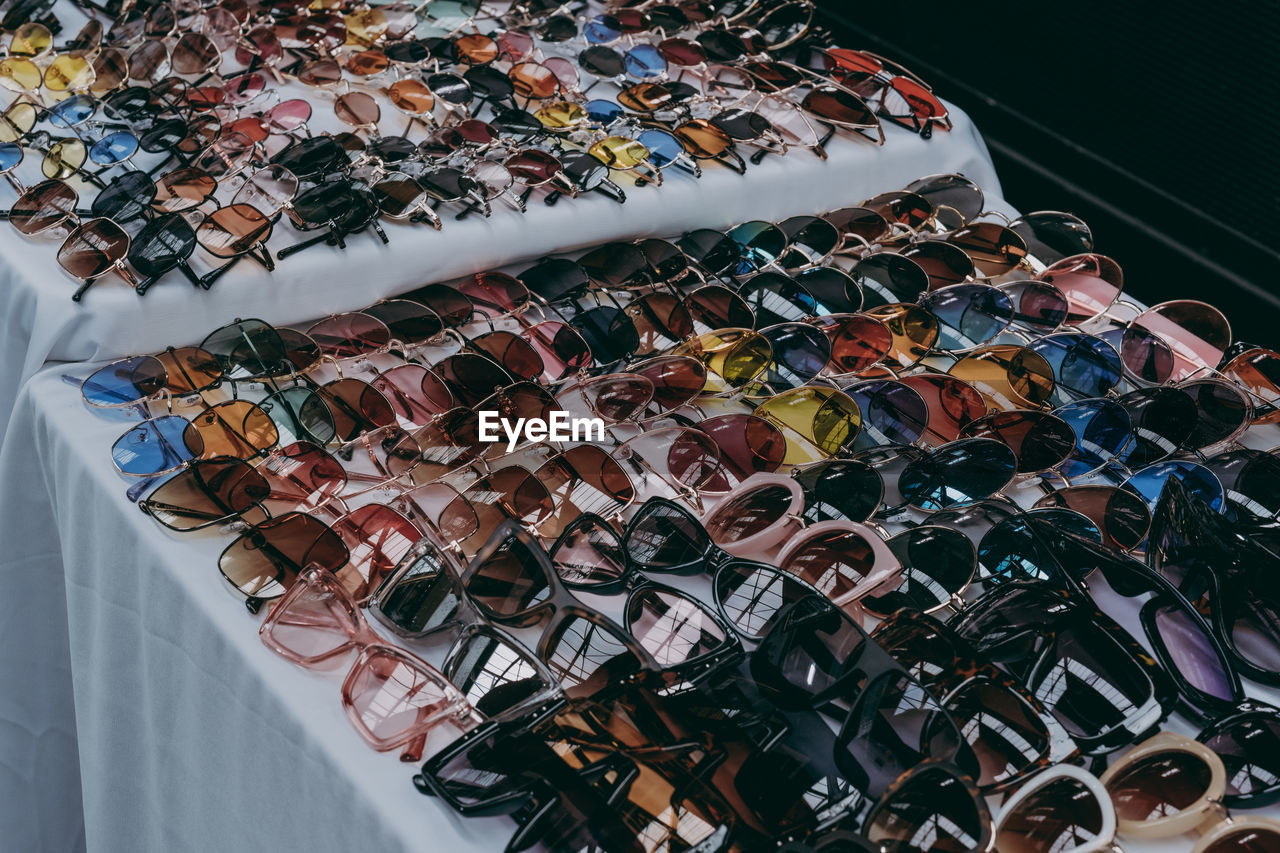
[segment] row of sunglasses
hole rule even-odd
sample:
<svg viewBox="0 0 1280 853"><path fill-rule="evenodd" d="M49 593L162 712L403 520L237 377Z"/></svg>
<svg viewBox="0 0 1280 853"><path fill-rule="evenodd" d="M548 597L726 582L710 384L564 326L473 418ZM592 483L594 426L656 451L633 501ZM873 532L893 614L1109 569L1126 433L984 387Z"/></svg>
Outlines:
<svg viewBox="0 0 1280 853"><path fill-rule="evenodd" d="M318 236L277 252L277 259L318 242L342 246L351 234L370 230L387 241L378 219L443 226L436 207L458 202L462 217L502 201L523 212L532 192L545 187L547 203L594 190L625 202L616 173L634 172L637 185L660 184L668 166L701 176L701 162L716 160L746 171L738 144L754 146L753 160L801 146L818 151L836 130L882 134L875 114L850 87L879 87L881 112L922 132L947 124L945 109L915 78L869 53L808 45L812 7L806 3L737 4L699 19L672 7L658 17L638 12L573 19L562 12L542 17L538 38L522 30L474 33L479 8L462 17L449 37L408 38L417 18L409 8L305 9L292 4L134 7L105 32L95 17L68 45L57 46L43 24L25 24L10 38L9 56L0 61L0 84L21 93L0 117L0 171L21 194L9 217L23 235L62 236L59 263L82 284L76 299L95 281L115 270L141 293L173 269L207 289L238 258L255 258L270 270L275 262L264 246L280 217ZM616 52L615 43L670 31L660 44L634 43L625 55L649 57L643 73L613 99L587 98L579 74L595 53ZM332 111L344 132L312 136L308 125L319 92L334 96ZM380 133L382 109L372 92L387 97L410 121L399 136ZM36 153L44 180L28 188L18 178L19 166ZM224 264L198 277L188 263L197 246ZM656 64L660 45L682 60L679 82ZM83 211L73 178L101 190ZM570 50L577 39L588 46L576 58L545 56L542 49ZM284 78L299 80L301 97L278 100ZM910 87L908 112L886 105L891 92L901 103ZM225 58L233 56L239 72L218 76ZM132 162L138 154L156 160L146 172ZM428 131L421 142L408 138L415 124ZM576 27L571 39L558 29L567 20Z"/></svg>
<svg viewBox="0 0 1280 853"><path fill-rule="evenodd" d="M1124 555L1115 547L1133 548L1149 535L1168 544L1167 525L1151 527L1145 500L1124 499L1132 493L1111 486L1078 486L1053 493L1059 497L1028 513L1011 503L984 499L1008 485L1018 456L1007 445L1000 459L1011 475L1002 481L996 473L999 441L978 438L943 446L931 453L920 448L889 447L895 456L908 458L907 469L894 478L879 462L884 449L862 458L844 458L853 448L844 440L866 431L853 422L853 411L862 424L870 420L873 405L850 409L831 386L797 386L773 395L763 414L704 415L683 404L703 395L703 405L710 405L703 391L724 397L726 391L732 404L762 396L754 388L759 372L741 386L751 395L736 398L712 360L657 351L643 353L671 370L650 370L649 368L594 378L573 374L560 400L580 400L601 416L630 410L633 421L649 420L636 415L649 407L639 402L647 392L655 399L661 392L671 403L664 411L661 403L649 414L683 414L684 423L646 425L672 431L662 435L654 430L651 435L662 439L647 452L606 454L596 446L573 447L558 453L532 454L533 459L556 463L547 466L511 463L500 467L500 447L457 440L469 432L448 425L466 416L443 397L447 407L433 419L422 401L433 400L427 389L444 389L456 399L477 400L476 409L499 409L512 415L549 415L552 398L532 385L508 387L485 402L479 395L515 377L486 371L505 362L473 350L419 368L417 389L409 382L404 400L417 400L423 409L397 399L394 391L383 395L391 411L408 413L404 421L379 427L374 421L346 428L343 439L314 437L336 448L340 462L316 448L319 461L282 493L296 508L315 489L317 497L310 505L333 511L325 473L316 477L316 468L336 469L348 478L364 465L374 465L374 474L359 474L368 484L391 480L391 465L400 464L404 479L391 488L411 496L414 488L422 487L421 507L408 507L400 516L420 521L397 529L381 509L345 509L331 528L311 516L290 513L254 526L220 560L224 573L247 595L276 596L289 585L298 590L297 574L312 562L320 578L331 577L351 601L384 600L419 592L426 598L414 600L458 599L452 582L439 580L440 572L433 569L428 580L413 580L415 560L394 564L408 552L420 531L430 531L442 543L457 543L467 557L476 552L505 516L515 516L530 524L553 549L550 557L556 573L536 570L537 558L518 559L519 567L509 563L480 572L489 580L466 582L465 587L472 599L484 598L483 588L507 602L488 601L488 618L496 614L502 625L520 626L548 609L530 606L543 600L555 600L558 615L530 645L539 650L519 658L521 666L543 664L562 683L595 693L612 682L607 664L621 658L623 671L634 671L635 661L660 663L659 669L675 669L682 678L702 681L730 666L725 661L737 657L730 637L749 644L771 630L781 609L818 588L853 615L891 613L905 604L940 611L961 606L978 586L999 586L991 595L999 618L1025 610L1012 629L1023 634L1038 632L1042 639L1025 656L1038 656L1045 643L1062 652L1049 651L1038 671L1033 666L1023 674L1034 682L1042 702L1046 683L1058 685L1050 709L1080 747L1098 753L1133 741L1181 700L1204 713L1227 714L1242 698L1237 670L1263 681L1273 668L1256 650L1241 654L1233 642L1241 633L1238 623L1265 625L1266 586L1257 584L1257 572L1231 577L1231 583L1212 587L1224 600L1209 600L1216 609L1214 620L1201 620L1178 589L1147 577L1156 575ZM232 379L234 387L289 375L304 391L317 392L305 379L321 351L350 368L376 366L376 360L390 356L381 349L404 349L404 343L372 344L350 332L351 324L364 318L332 318L311 331L317 336L311 344L300 334L242 323L218 331L203 343L205 356L180 351L124 363L91 379L84 387L87 399L98 404L130 405L153 395L182 395ZM210 459L185 462L179 453L164 470L184 469L145 504L158 517L178 520L173 526L183 528L228 521L252 513L272 498L248 476L249 466L240 460L224 459L220 470ZM1089 603L1086 592L1076 588L1069 608L1052 597L1044 599L1046 584L1061 595L1064 578L1077 577L1096 567L1105 554L1118 566L1106 574L1137 597L1145 593L1144 584L1162 597L1152 611L1148 639L1159 654L1160 668L1130 640L1119 645L1122 655L1104 646L1089 646L1100 655L1084 664L1095 677L1090 685L1063 683L1081 674L1076 646L1111 623ZM563 282L563 277L524 272L518 277L475 277L457 289L431 287L412 295L422 301L398 306L402 314L391 315L390 303L374 306L388 332L415 341L406 325L393 326L392 319L424 316L439 329L463 311L446 307L461 294L472 301L500 307L520 292L511 281L556 298L548 282ZM644 483L690 500L740 487L699 521L675 503L650 500L627 528L619 546L608 544L618 537L608 517L619 518L626 504L647 493ZM883 544L876 529L862 524L877 512L895 518L898 509L888 513L881 511L884 495L937 495L910 501L925 510L947 509ZM635 589L629 594L625 627L554 589L553 575L581 589ZM713 594L682 597L677 589L653 589L639 580L637 568L650 573L674 567L707 572L713 581ZM744 239L747 234L767 234L758 224L735 235L719 235L740 246L738 262L725 267L726 279L749 285L753 272L775 263L747 250L763 242ZM1222 556L1246 546L1223 547L1221 541L1193 542L1223 570L1257 563L1258 552L1230 562ZM1256 508L1219 498L1215 502L1234 515L1214 515L1218 536L1236 535L1238 522ZM318 393L330 420L361 413L360 400L367 392L348 397ZM465 695L487 694L489 687L506 683L445 668ZM225 428L228 421L218 415L184 421L182 439L170 438L169 447L183 447L187 430L221 420L224 438L229 433L240 439L249 431ZM834 458L804 467L792 478L757 475L816 456ZM442 489L442 474L469 462L473 473L460 482L461 489ZM578 268L593 271L586 276L588 289L607 282L609 270L579 259ZM402 624L412 633L433 629L431 608ZM527 802L536 781L526 776L504 803ZM368 664L352 670L347 691L371 683ZM791 560L779 555L779 546L797 539L799 525L815 531L792 549ZM784 570L731 557L720 546L754 557L770 557ZM1266 548L1266 528L1254 519L1249 548ZM1160 483L1174 482L1172 496L1186 479L1166 474L1155 481L1150 503L1160 494ZM1220 666L1216 670L1189 653L1217 650ZM655 288L630 281L616 296L626 298ZM257 472L269 478L273 467L280 466L283 454L272 454ZM937 215L913 230L947 232ZM1195 575L1198 601L1207 580L1217 575L1186 572ZM512 587L532 590L527 601L510 600ZM1203 509L1191 493L1179 513ZM700 264L685 252L667 251L668 262L682 254L691 268ZM1024 576L1043 578L1040 586L1007 582ZM421 735L420 728L384 748L394 748ZM684 538L692 542L691 552L670 554ZM541 546L527 538L521 553L537 554ZM981 821L960 824L983 838ZM457 778L474 778L479 771L459 767ZM1063 618L1047 625L1045 613L1060 610ZM810 828L848 810L835 808ZM972 539L975 522L991 529ZM1260 725L1269 712L1259 711L1249 725ZM771 428L781 440L757 440ZM715 601L718 612L710 613L699 601ZM482 550L471 566L490 564ZM432 761L424 769L424 786L434 773ZM986 622L976 636L996 636ZM653 518L658 531L641 524L636 519ZM150 464L130 473L158 474ZM647 246L646 257L658 257L658 246ZM466 481L479 482L479 488L467 495ZM469 543L464 530L485 534ZM634 555L612 560L600 556L608 553ZM623 317L643 316L654 312L620 312ZM939 446L946 437L933 436L925 441ZM1078 508L1092 512L1092 518L1069 512ZM948 411L941 396L933 410ZM437 431L405 428L424 423ZM418 605L405 603L401 613L408 614ZM1266 453L1242 461L1271 460ZM357 689L352 707L363 707ZM698 426L712 420L712 430L698 430ZM1195 630L1202 629L1202 642L1194 643ZM613 245L607 255L626 255ZM426 499L426 488L436 489L431 502ZM594 382L595 396L581 388ZM242 492L225 486L245 482ZM193 364L205 364L204 373L194 372ZM705 352L709 348L700 341L694 352ZM568 790L556 779L551 786L557 790ZM412 304L432 310L412 313ZM382 371L370 384L382 380L390 371ZM609 381L620 377L625 381L610 388ZM220 471L231 476L224 480L211 475ZM166 441L138 441L151 447ZM515 660L505 649L497 657ZM1190 530L1212 529L1202 522ZM313 401L308 408L313 413L321 408ZM872 748L884 748L881 741L871 741ZM770 610L758 610L768 598ZM975 849L957 841L957 849ZM462 361L474 366L458 371ZM959 210L946 205L948 215ZM651 391L639 379L648 378Z"/></svg>

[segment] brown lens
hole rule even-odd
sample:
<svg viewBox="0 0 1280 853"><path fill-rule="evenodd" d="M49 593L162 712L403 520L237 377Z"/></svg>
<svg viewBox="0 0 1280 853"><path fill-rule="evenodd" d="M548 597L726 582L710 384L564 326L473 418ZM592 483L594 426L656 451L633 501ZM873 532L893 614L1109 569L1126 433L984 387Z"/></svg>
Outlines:
<svg viewBox="0 0 1280 853"><path fill-rule="evenodd" d="M1045 471L1060 465L1075 450L1076 438L1074 431L1061 419L1043 412L1015 410L991 414L962 427L962 436L992 438L1005 444L1016 454L1018 473L1031 473Z"/></svg>
<svg viewBox="0 0 1280 853"><path fill-rule="evenodd" d="M1255 409L1255 423L1273 423L1280 420L1280 378L1280 353L1265 348L1252 348L1229 360L1221 369L1223 376L1240 386L1252 396Z"/></svg>
<svg viewBox="0 0 1280 853"><path fill-rule="evenodd" d="M1203 848L1203 853L1280 853L1280 831L1271 826L1245 826L1226 832Z"/></svg>
<svg viewBox="0 0 1280 853"><path fill-rule="evenodd" d="M424 115L433 111L435 99L429 88L422 81L412 78L408 78L393 83L388 89L387 94L393 105L398 109L410 115Z"/></svg>
<svg viewBox="0 0 1280 853"><path fill-rule="evenodd" d="M947 237L947 242L963 250L970 258L977 269L987 276L1000 276L1017 267L1029 255L1026 243L1017 233L1008 228L995 223L984 222L965 227L955 231Z"/></svg>
<svg viewBox="0 0 1280 853"><path fill-rule="evenodd" d="M552 70L541 64L533 62L523 62L513 66L508 73L516 94L528 100L541 100L550 98L557 94L560 88L558 79Z"/></svg>
<svg viewBox="0 0 1280 853"><path fill-rule="evenodd" d="M625 312L632 321L640 337L640 345L636 351L636 355L644 355L667 349L684 342L693 334L693 320L681 299L669 292L654 292L635 300L626 306Z"/></svg>
<svg viewBox="0 0 1280 853"><path fill-rule="evenodd" d="M543 374L544 364L536 349L521 336L505 331L495 331L478 336L472 343L504 368L511 376L524 380L535 380Z"/></svg>
<svg viewBox="0 0 1280 853"><path fill-rule="evenodd" d="M209 388L223 378L223 371L221 365L216 358L204 350L197 347L182 347L159 353L156 357L165 368L167 379L165 387L175 396L182 396Z"/></svg>
<svg viewBox="0 0 1280 853"><path fill-rule="evenodd" d="M473 33L458 37L453 43L455 49L459 56L471 65L484 65L494 61L498 57L499 49L498 43L494 39L480 33Z"/></svg>
<svg viewBox="0 0 1280 853"><path fill-rule="evenodd" d="M389 67L390 63L387 57L381 50L372 49L355 53L348 58L345 64L346 70L358 77L370 77L381 73Z"/></svg>
<svg viewBox="0 0 1280 853"><path fill-rule="evenodd" d="M199 206L209 199L217 187L217 180L203 170L192 168L182 168L165 175L157 184L157 192L153 206L165 213L183 212Z"/></svg>
<svg viewBox="0 0 1280 853"><path fill-rule="evenodd" d="M939 446L956 440L962 427L986 414L986 406L982 396L976 389L954 376L931 374L918 374L903 378L901 382L916 391L926 403L929 414L927 427L923 437L931 446Z"/></svg>
<svg viewBox="0 0 1280 853"><path fill-rule="evenodd" d="M755 317L748 304L741 295L725 286L718 284L711 284L699 288L688 295L683 302L694 324L700 324L708 330L732 327L749 328L755 326Z"/></svg>
<svg viewBox="0 0 1280 853"><path fill-rule="evenodd" d="M173 69L177 74L190 75L202 74L214 69L221 60L221 51L208 37L200 33L188 32L182 35L175 45L172 54Z"/></svg>
<svg viewBox="0 0 1280 853"><path fill-rule="evenodd" d="M1019 803L1015 811L1002 817L1000 830L996 837L996 849L1002 853L1056 853L1077 848L1085 842L1098 839L1103 827L1102 807L1096 796L1078 779L1066 777L1054 779L1036 790Z"/></svg>
<svg viewBox="0 0 1280 853"><path fill-rule="evenodd" d="M78 201L78 194L71 187L60 180L48 180L28 189L14 204L11 210L9 220L18 231L29 236L37 234L65 222L73 212Z"/></svg>
<svg viewBox="0 0 1280 853"><path fill-rule="evenodd" d="M220 457L197 461L155 489L143 504L148 514L169 528L180 531L189 531L225 522L259 506L271 492L267 482L253 467L238 459Z"/></svg>
<svg viewBox="0 0 1280 853"><path fill-rule="evenodd" d="M207 407L191 420L201 437L205 446L204 457L226 456L241 459L251 458L274 446L278 441L279 434L275 425L267 413L254 403L242 400L234 400Z"/></svg>
<svg viewBox="0 0 1280 853"><path fill-rule="evenodd" d="M1127 821L1142 822L1175 815L1195 804L1208 792L1211 776L1211 769L1204 759L1190 752L1178 751L1167 751L1145 757L1124 768L1107 782L1106 787L1112 799L1118 819Z"/></svg>
<svg viewBox="0 0 1280 853"><path fill-rule="evenodd" d="M884 324L890 333L892 341L888 356L902 367L912 367L930 353L938 340L940 332L937 318L929 311L911 303L895 303L874 308L866 312L868 316Z"/></svg>
<svg viewBox="0 0 1280 853"><path fill-rule="evenodd" d="M365 432L395 424L395 412L389 401L381 393L365 382L352 378L330 381L316 390L328 406L333 417L337 438L342 441L350 441Z"/></svg>
<svg viewBox="0 0 1280 853"><path fill-rule="evenodd" d="M198 241L205 250L218 257L229 258L241 255L268 238L272 229L272 222L257 209L245 203L237 203L218 209L209 215L197 230Z"/></svg>
<svg viewBox="0 0 1280 853"><path fill-rule="evenodd" d="M818 325L832 343L831 368L841 374L860 373L877 364L891 352L894 344L894 335L886 324L880 320L870 316L853 314L849 315L829 315L818 319Z"/></svg>
<svg viewBox="0 0 1280 853"><path fill-rule="evenodd" d="M967 853L986 849L990 841L991 825L990 815L979 795L964 778L947 769L927 765L895 783L868 816L864 831L868 839L900 853Z"/></svg>
<svg viewBox="0 0 1280 853"><path fill-rule="evenodd" d="M817 87L804 97L800 106L825 120L838 125L854 128L873 128L878 126L878 122L871 110L862 99L848 91L832 87Z"/></svg>
<svg viewBox="0 0 1280 853"><path fill-rule="evenodd" d="M653 399L662 411L670 411L688 403L703 390L706 380L706 368L696 359L686 356L671 355L653 357L632 369L635 373L650 380L654 386Z"/></svg>
<svg viewBox="0 0 1280 853"><path fill-rule="evenodd" d="M993 345L980 348L956 362L947 372L977 389L992 408L1007 412L1017 409L1038 408L1048 401L1055 387L1053 369L1044 357L1028 348L1012 345Z"/></svg>
<svg viewBox="0 0 1280 853"><path fill-rule="evenodd" d="M759 487L718 504L712 514L704 519L704 525L712 540L721 544L727 544L759 533L782 521L789 513L798 515L803 506L793 506L793 496L791 491L783 486L770 484Z"/></svg>
<svg viewBox="0 0 1280 853"><path fill-rule="evenodd" d="M310 516L299 513L289 513L249 529L224 550L219 560L219 567L224 576L243 594L257 598L274 598L283 595L293 584L303 568L314 563L335 573L348 561L348 552L340 537L324 523Z"/></svg>
<svg viewBox="0 0 1280 853"><path fill-rule="evenodd" d="M128 55L128 76L130 80L149 83L159 81L168 75L171 67L169 50L165 43L157 39L153 39L144 42Z"/></svg>
<svg viewBox="0 0 1280 853"><path fill-rule="evenodd" d="M436 372L446 383L462 405L473 406L490 396L494 390L511 384L513 378L498 363L487 357L473 353L461 352L448 357L436 365Z"/></svg>
<svg viewBox="0 0 1280 853"><path fill-rule="evenodd" d="M631 373L622 373L592 378L579 386L579 390L594 414L610 422L618 422L643 415L654 396L654 385L646 377Z"/></svg>
<svg viewBox="0 0 1280 853"><path fill-rule="evenodd" d="M531 297L527 287L518 279L502 272L482 272L474 275L456 285L457 290L470 299L475 308L490 317L496 317L522 310L528 304Z"/></svg>
<svg viewBox="0 0 1280 853"><path fill-rule="evenodd" d="M329 59L319 59L306 64L297 72L298 79L305 84L317 87L326 87L334 85L342 79L342 70L336 61Z"/></svg>
<svg viewBox="0 0 1280 853"><path fill-rule="evenodd" d="M584 512L606 517L615 516L636 497L634 487L618 462L598 447L591 445L579 445L564 452L540 467L535 473L551 497L555 510L541 521L538 528L540 535L552 541Z"/></svg>
<svg viewBox="0 0 1280 853"><path fill-rule="evenodd" d="M1151 522L1151 513L1145 502L1133 493L1113 486L1097 485L1083 485L1060 489L1041 499L1035 504L1035 508L1050 507L1062 507L1082 514L1092 522L1101 533L1103 544L1126 551L1136 547L1146 538Z"/></svg>
<svg viewBox="0 0 1280 853"><path fill-rule="evenodd" d="M886 220L908 226L913 230L917 230L935 216L936 211L932 203L922 196L912 192L897 191L880 195L864 202L863 206L884 216Z"/></svg>
<svg viewBox="0 0 1280 853"><path fill-rule="evenodd" d="M475 482L464 493L476 511L478 522L477 532L464 543L463 548L472 553L481 548L504 520L512 519L527 525L539 525L554 509L554 503L544 484L530 472L519 466L511 466L488 475ZM540 570L526 571L506 563L487 569L485 582L478 586L468 585L468 591L475 595L477 590L493 605L492 609L497 613L519 612L527 601L538 596L545 577ZM511 580L510 586L500 582L503 576Z"/></svg>
<svg viewBox="0 0 1280 853"><path fill-rule="evenodd" d="M119 225L108 219L100 218L86 221L73 230L59 250L57 257L58 263L73 276L85 281L89 281L109 271L129 253L130 237Z"/></svg>
<svg viewBox="0 0 1280 853"><path fill-rule="evenodd" d="M544 321L521 333L539 355L547 381L557 382L593 365L592 351L580 333L571 326L557 321Z"/></svg>
<svg viewBox="0 0 1280 853"><path fill-rule="evenodd" d="M675 128L674 134L692 156L702 159L719 157L734 144L725 131L705 119L693 119Z"/></svg>
<svg viewBox="0 0 1280 853"><path fill-rule="evenodd" d="M965 281L975 274L975 266L973 260L961 249L949 243L938 241L928 241L921 243L916 243L904 248L900 254L918 264L928 274L930 291Z"/></svg>
<svg viewBox="0 0 1280 853"><path fill-rule="evenodd" d="M368 126L375 126L380 118L380 109L376 101L368 93L358 92L350 92L341 96L335 101L334 112L338 119L346 124L357 127Z"/></svg>

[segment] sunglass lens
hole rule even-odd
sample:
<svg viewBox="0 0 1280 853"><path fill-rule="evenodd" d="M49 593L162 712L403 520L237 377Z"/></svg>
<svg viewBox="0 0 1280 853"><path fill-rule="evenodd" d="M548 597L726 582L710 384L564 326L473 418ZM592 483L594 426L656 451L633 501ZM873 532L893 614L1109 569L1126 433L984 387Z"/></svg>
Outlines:
<svg viewBox="0 0 1280 853"><path fill-rule="evenodd" d="M729 637L712 614L708 612L694 599L676 590L651 588L639 591L628 600L626 611L626 626L634 638L664 667L677 666L715 651L723 646Z"/></svg>
<svg viewBox="0 0 1280 853"><path fill-rule="evenodd" d="M1122 820L1140 822L1173 815L1196 803L1210 788L1211 768L1201 757L1189 752L1171 750L1146 757L1135 762L1109 780L1106 786L1116 809L1117 817Z"/></svg>
<svg viewBox="0 0 1280 853"><path fill-rule="evenodd" d="M898 787L874 809L864 830L868 838L901 853L962 853L983 849L991 831L990 816L985 805L965 783L951 772L937 768L929 768L912 776L907 783Z"/></svg>
<svg viewBox="0 0 1280 853"><path fill-rule="evenodd" d="M928 510L936 510L969 503L989 497L1009 484L1016 472L1016 456L1006 445L991 439L965 439L945 446L931 455L908 465L899 477L899 489L910 504Z"/></svg>
<svg viewBox="0 0 1280 853"><path fill-rule="evenodd" d="M794 576L766 564L736 561L726 564L717 571L714 580L714 593L717 604L723 614L740 634L750 639L759 639L765 636L776 623L779 613L796 601L813 594L812 589Z"/></svg>
<svg viewBox="0 0 1280 853"><path fill-rule="evenodd" d="M995 839L996 849L1003 853L1055 853L1059 851L1076 849L1092 842L1109 840L1099 838L1104 824L1102 806L1095 794L1079 780L1072 777L1054 778L1035 790L1021 801L1013 811L1002 816L999 830Z"/></svg>
<svg viewBox="0 0 1280 853"><path fill-rule="evenodd" d="M929 611L944 604L963 591L973 577L976 565L976 554L972 541L963 533L955 529L931 525L908 529L890 538L886 543L902 566L901 581L897 588L864 597L860 602L868 612L883 618L904 607Z"/></svg>
<svg viewBox="0 0 1280 853"><path fill-rule="evenodd" d="M199 432L186 418L170 415L148 420L132 428L118 439L112 446L112 457L118 469L123 473L136 476L151 476L179 468L182 464L204 452L203 440Z"/></svg>
<svg viewBox="0 0 1280 853"><path fill-rule="evenodd" d="M103 367L86 379L82 386L82 394L90 404L98 406L117 406L130 404L157 394L167 383L167 372L160 360L152 356L136 356Z"/></svg>

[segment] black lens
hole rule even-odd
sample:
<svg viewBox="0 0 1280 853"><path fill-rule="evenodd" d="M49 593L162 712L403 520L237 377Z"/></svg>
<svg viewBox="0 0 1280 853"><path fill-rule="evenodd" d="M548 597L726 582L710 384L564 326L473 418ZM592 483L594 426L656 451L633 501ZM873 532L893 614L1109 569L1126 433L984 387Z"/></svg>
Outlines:
<svg viewBox="0 0 1280 853"><path fill-rule="evenodd" d="M760 375L759 380L765 383L775 392L793 389L805 384L815 377L830 362L832 350L831 340L820 330L806 323L785 322L762 329L761 333L771 346L773 358Z"/></svg>
<svg viewBox="0 0 1280 853"><path fill-rule="evenodd" d="M90 206L95 217L107 217L119 223L128 222L137 218L145 212L156 196L157 190L155 185L148 175L139 171L130 171L111 180L105 189L101 190Z"/></svg>
<svg viewBox="0 0 1280 853"><path fill-rule="evenodd" d="M741 246L723 233L709 229L699 229L685 234L676 242L689 258L711 274L719 274L737 265L741 254Z"/></svg>
<svg viewBox="0 0 1280 853"><path fill-rule="evenodd" d="M570 318L570 325L577 330L590 349L597 364L606 365L629 358L637 351L640 345L639 333L632 319L621 309L606 305L588 310Z"/></svg>
<svg viewBox="0 0 1280 853"><path fill-rule="evenodd" d="M448 557L433 546L417 548L402 573L399 567L375 593L376 609L384 619L406 634L414 636L425 636L452 624L458 619L462 603L461 589L456 569Z"/></svg>
<svg viewBox="0 0 1280 853"><path fill-rule="evenodd" d="M576 262L561 258L542 261L520 273L517 277L530 290L551 303L585 292L590 285L590 279L585 270Z"/></svg>
<svg viewBox="0 0 1280 853"><path fill-rule="evenodd" d="M558 689L558 685L533 656L512 638L494 628L476 624L455 644L442 668L442 672L467 698L473 708L487 717L501 719L530 701Z"/></svg>
<svg viewBox="0 0 1280 853"><path fill-rule="evenodd" d="M129 261L138 271L147 276L157 276L174 268L191 256L196 244L196 234L187 221L180 214L172 213L151 220L134 236L128 257Z"/></svg>
<svg viewBox="0 0 1280 853"><path fill-rule="evenodd" d="M779 614L795 602L816 592L813 588L793 575L766 564L747 561L734 561L726 564L717 570L714 579L714 597L720 610L738 632L747 638L758 639L766 635L777 622Z"/></svg>
<svg viewBox="0 0 1280 853"><path fill-rule="evenodd" d="M811 523L833 520L866 521L879 507L884 491L884 483L879 474L865 462L853 460L830 460L799 468L793 475L805 493L804 518Z"/></svg>
<svg viewBox="0 0 1280 853"><path fill-rule="evenodd" d="M1172 387L1157 387L1134 390L1120 397L1118 401L1128 413L1134 429L1134 449L1126 456L1125 465L1134 470L1164 459L1183 447L1196 428L1198 417L1196 403L1186 391Z"/></svg>
<svg viewBox="0 0 1280 853"><path fill-rule="evenodd" d="M1016 458L1010 447L991 439L964 439L953 442L906 466L897 482L903 496L911 505L928 510L936 510L968 503L989 497L1008 485L1016 472Z"/></svg>
<svg viewBox="0 0 1280 853"><path fill-rule="evenodd" d="M958 530L932 525L924 525L898 533L886 541L887 545L902 565L901 581L895 589L864 597L861 602L868 612L883 618L905 607L928 610L941 606L963 591L973 578L977 563L976 550L971 540Z"/></svg>

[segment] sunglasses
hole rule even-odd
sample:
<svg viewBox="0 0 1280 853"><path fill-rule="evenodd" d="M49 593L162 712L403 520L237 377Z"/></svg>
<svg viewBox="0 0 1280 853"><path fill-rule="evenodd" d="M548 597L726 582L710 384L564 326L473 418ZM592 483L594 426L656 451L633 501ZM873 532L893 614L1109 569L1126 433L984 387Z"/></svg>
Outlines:
<svg viewBox="0 0 1280 853"><path fill-rule="evenodd" d="M385 644L370 628L355 603L326 569L310 565L281 599L271 609L258 631L264 645L301 667L318 668L355 650L356 658L344 679L341 699L349 720L370 746L381 752L402 747L436 727L447 723L465 731L478 715L466 698L440 671L406 650Z"/></svg>

